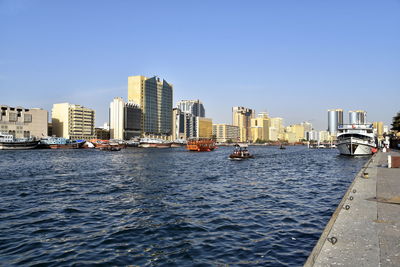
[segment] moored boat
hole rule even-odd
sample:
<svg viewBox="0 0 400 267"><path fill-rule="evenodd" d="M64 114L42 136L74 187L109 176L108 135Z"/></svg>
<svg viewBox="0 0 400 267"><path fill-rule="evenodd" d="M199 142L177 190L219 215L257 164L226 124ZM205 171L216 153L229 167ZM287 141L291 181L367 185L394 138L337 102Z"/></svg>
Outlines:
<svg viewBox="0 0 400 267"><path fill-rule="evenodd" d="M183 147L187 145L187 144L186 140L180 139L176 139L178 140L174 140L171 144L171 147L176 148Z"/></svg>
<svg viewBox="0 0 400 267"><path fill-rule="evenodd" d="M171 146L171 142L164 140L156 138L141 138L139 142L139 147L146 148L170 148Z"/></svg>
<svg viewBox="0 0 400 267"><path fill-rule="evenodd" d="M62 149L77 149L82 147L86 140L82 140L72 141L68 139L60 137L47 137L45 138L40 139L40 145L39 143L40 148Z"/></svg>
<svg viewBox="0 0 400 267"><path fill-rule="evenodd" d="M213 151L216 147L215 142L213 139L209 139L203 138L205 139L194 139L187 141L187 145L186 146L187 150L192 151L202 152L207 151Z"/></svg>
<svg viewBox="0 0 400 267"><path fill-rule="evenodd" d="M17 139L13 137L13 135L4 134L0 134L0 150L18 150L31 149L36 148L39 143L39 141L34 139L35 138L25 138Z"/></svg>
<svg viewBox="0 0 400 267"><path fill-rule="evenodd" d="M357 156L358 155L369 155L373 154L377 147L375 136L373 132L373 128L372 124L351 124L349 125L340 125L338 129L337 142L337 148L340 152L340 154L345 155Z"/></svg>

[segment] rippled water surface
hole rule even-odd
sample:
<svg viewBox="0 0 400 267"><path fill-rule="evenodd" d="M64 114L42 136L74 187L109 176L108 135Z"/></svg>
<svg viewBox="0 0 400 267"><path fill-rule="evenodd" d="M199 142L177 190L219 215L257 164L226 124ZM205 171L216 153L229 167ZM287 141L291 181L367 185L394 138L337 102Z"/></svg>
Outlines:
<svg viewBox="0 0 400 267"><path fill-rule="evenodd" d="M285 151L274 147L249 147L257 158L244 161L231 161L226 158L232 149L222 147L213 152L195 153L187 152L183 149L144 149L132 148L117 152L90 150L56 150L0 151L0 262L5 265L83 265L102 264L152 266L214 266L222 265L297 266L303 264L341 198L357 172L365 162L367 158L351 158L339 156L337 150L309 150L304 147L288 147Z"/></svg>

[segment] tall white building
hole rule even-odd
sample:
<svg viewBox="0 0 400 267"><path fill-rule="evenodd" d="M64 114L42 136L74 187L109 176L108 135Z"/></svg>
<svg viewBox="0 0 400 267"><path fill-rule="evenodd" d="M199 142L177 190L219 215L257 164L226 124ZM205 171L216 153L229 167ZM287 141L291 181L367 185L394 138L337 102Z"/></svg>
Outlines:
<svg viewBox="0 0 400 267"><path fill-rule="evenodd" d="M332 134L336 134L338 127L338 126L343 124L343 110L341 109L331 109L329 110L328 111L328 131L332 136Z"/></svg>
<svg viewBox="0 0 400 267"><path fill-rule="evenodd" d="M111 103L110 102L109 115L110 139L114 139L123 140L124 138L124 108L125 104L123 99L120 97L115 97Z"/></svg>
<svg viewBox="0 0 400 267"><path fill-rule="evenodd" d="M198 117L205 117L205 111L204 106L200 100L182 100L178 102L177 107L178 108L183 112L191 114Z"/></svg>
<svg viewBox="0 0 400 267"><path fill-rule="evenodd" d="M367 123L366 118L366 112L362 110L358 110L354 111L349 111L349 124L365 124Z"/></svg>
<svg viewBox="0 0 400 267"><path fill-rule="evenodd" d="M121 97L117 97L110 103L109 116L110 139L127 140L136 137L140 136L141 116L141 111L138 105L131 102L125 103Z"/></svg>

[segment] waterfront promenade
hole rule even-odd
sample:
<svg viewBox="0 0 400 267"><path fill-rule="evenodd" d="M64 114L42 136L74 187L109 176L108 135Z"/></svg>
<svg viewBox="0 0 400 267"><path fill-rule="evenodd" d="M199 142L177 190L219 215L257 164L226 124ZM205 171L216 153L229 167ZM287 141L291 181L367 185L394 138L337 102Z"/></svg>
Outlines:
<svg viewBox="0 0 400 267"><path fill-rule="evenodd" d="M356 176L333 215L305 264L305 266L400 266L400 168L388 168L388 155L400 156L399 152L391 151L387 153L379 152L370 159Z"/></svg>

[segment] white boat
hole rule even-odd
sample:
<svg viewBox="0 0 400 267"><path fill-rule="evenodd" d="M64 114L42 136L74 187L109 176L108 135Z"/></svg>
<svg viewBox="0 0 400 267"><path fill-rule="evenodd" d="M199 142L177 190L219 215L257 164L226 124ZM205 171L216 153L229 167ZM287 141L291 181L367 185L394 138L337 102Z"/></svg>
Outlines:
<svg viewBox="0 0 400 267"><path fill-rule="evenodd" d="M146 148L170 148L172 143L161 139L153 138L141 138L139 142L139 147Z"/></svg>
<svg viewBox="0 0 400 267"><path fill-rule="evenodd" d="M341 154L354 156L359 155L368 155L372 154L377 151L377 146L374 133L372 124L351 124L347 125L340 125L338 129L337 142L337 147Z"/></svg>

